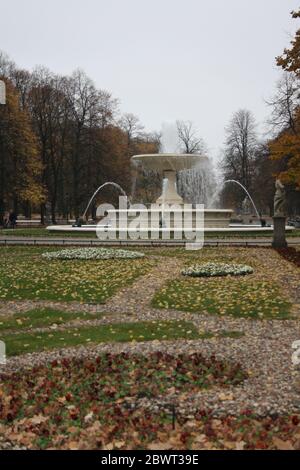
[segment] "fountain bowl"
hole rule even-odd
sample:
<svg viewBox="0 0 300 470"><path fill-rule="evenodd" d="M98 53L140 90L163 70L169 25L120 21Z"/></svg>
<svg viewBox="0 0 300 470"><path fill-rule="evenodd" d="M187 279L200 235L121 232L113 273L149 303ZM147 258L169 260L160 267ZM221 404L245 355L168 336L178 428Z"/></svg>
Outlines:
<svg viewBox="0 0 300 470"><path fill-rule="evenodd" d="M180 171L194 168L204 164L208 162L208 158L206 156L198 154L166 154L148 154L136 155L132 157L131 161L135 164L141 164L145 169L158 171L160 174L164 174L165 171L171 171L176 172Z"/></svg>
<svg viewBox="0 0 300 470"><path fill-rule="evenodd" d="M141 165L144 169L157 171L160 175L168 181L168 182L165 192L156 201L157 204L183 204L184 202L181 196L178 194L176 184L176 173L183 170L187 170L205 165L208 161L208 157L198 154L182 154L166 153L164 154L145 154L133 156L131 160L134 165Z"/></svg>

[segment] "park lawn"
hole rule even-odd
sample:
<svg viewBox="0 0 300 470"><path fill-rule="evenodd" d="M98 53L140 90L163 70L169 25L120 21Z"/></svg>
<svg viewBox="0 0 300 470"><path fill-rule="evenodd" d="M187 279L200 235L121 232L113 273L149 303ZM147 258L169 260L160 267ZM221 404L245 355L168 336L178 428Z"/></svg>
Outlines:
<svg viewBox="0 0 300 470"><path fill-rule="evenodd" d="M282 295L277 285L268 281L259 281L248 276L235 278L228 276L229 277L207 278L180 278L170 282L155 295L152 301L153 306L157 308L168 309L173 309L195 313L214 315L231 315L237 317L248 317L261 319L266 318L288 318L291 310L291 303L286 300Z"/></svg>
<svg viewBox="0 0 300 470"><path fill-rule="evenodd" d="M39 247L0 247L0 300L42 300L65 301L76 301L90 303L103 303L119 289L130 284L140 276L145 275L154 265L155 261L147 257L139 259L93 260L84 261L80 260L55 260L49 261L41 257L42 253L52 249Z"/></svg>
<svg viewBox="0 0 300 470"><path fill-rule="evenodd" d="M18 228L14 229L0 229L0 237L28 237L33 238L46 237L63 239L66 238L86 238L97 239L96 232L83 232L85 233L79 232L58 232L54 231L52 232L43 228Z"/></svg>
<svg viewBox="0 0 300 470"><path fill-rule="evenodd" d="M91 326L85 325L84 320L96 319L101 318L104 314L94 314L83 312L76 313L72 312L59 311L45 308L32 310L22 314L18 314L5 318L0 316L0 340L5 342L8 356L12 356L30 352L43 351L58 348L101 343L106 342L135 342L161 340L229 338L238 339L244 336L244 332L225 330L216 333L198 330L192 323L184 321L163 321L100 324ZM65 329L55 329L75 320L80 320L81 324L77 327L71 326ZM36 328L48 328L47 332L35 331ZM51 329L52 325L56 327Z"/></svg>
<svg viewBox="0 0 300 470"><path fill-rule="evenodd" d="M54 325L62 325L66 323L78 320L82 321L87 320L99 319L104 315L101 313L77 312L70 312L57 310L49 308L39 308L30 310L23 313L18 313L6 317L4 316L0 316L0 334L8 330L19 330L31 328L39 328L50 327Z"/></svg>
<svg viewBox="0 0 300 470"><path fill-rule="evenodd" d="M154 321L150 322L114 323L86 327L84 326L70 328L61 330L54 330L43 332L22 332L10 333L0 332L0 339L5 342L7 356L13 356L33 352L84 345L85 346L92 344L118 342L136 342L160 340L195 339L203 339L212 337L209 333L203 332L199 332L192 323L183 321ZM228 332L224 332L225 337Z"/></svg>
<svg viewBox="0 0 300 470"><path fill-rule="evenodd" d="M14 229L0 229L0 236L7 237L30 237L34 238L43 237L50 237L63 239L66 238L82 238L97 239L96 233L90 232L61 232L49 231L44 228L18 228ZM209 232L205 233L205 239L212 239L241 238L249 239L254 238L268 238L273 237L273 232L267 231L269 232L252 231L254 232L234 232ZM295 229L295 230L287 232L287 237L300 237L300 229Z"/></svg>

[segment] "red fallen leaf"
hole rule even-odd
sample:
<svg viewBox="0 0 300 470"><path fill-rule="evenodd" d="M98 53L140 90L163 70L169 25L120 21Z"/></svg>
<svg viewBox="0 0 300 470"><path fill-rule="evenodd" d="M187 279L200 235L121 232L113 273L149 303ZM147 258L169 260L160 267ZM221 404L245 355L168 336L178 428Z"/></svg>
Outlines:
<svg viewBox="0 0 300 470"><path fill-rule="evenodd" d="M55 415L54 418L54 420L56 424L60 424L61 423L63 419L61 415Z"/></svg>
<svg viewBox="0 0 300 470"><path fill-rule="evenodd" d="M65 358L63 358L61 362L62 365L66 368L68 368L70 366L70 362L71 362L69 359Z"/></svg>
<svg viewBox="0 0 300 470"><path fill-rule="evenodd" d="M255 446L256 449L262 449L260 450L267 449L267 447L268 447L266 443L262 441L257 441L256 445Z"/></svg>
<svg viewBox="0 0 300 470"><path fill-rule="evenodd" d="M299 416L294 415L296 416L292 416L292 422L296 427L300 422L300 421L298 417Z"/></svg>
<svg viewBox="0 0 300 470"><path fill-rule="evenodd" d="M90 372L94 373L96 369L94 364L92 363L86 363L85 366Z"/></svg>
<svg viewBox="0 0 300 470"><path fill-rule="evenodd" d="M65 397L66 399L66 401L70 402L73 398L72 394L71 393L67 393Z"/></svg>
<svg viewBox="0 0 300 470"><path fill-rule="evenodd" d="M253 413L250 409L245 409L247 410L243 410L241 413L242 415L249 416Z"/></svg>
<svg viewBox="0 0 300 470"><path fill-rule="evenodd" d="M72 407L69 411L69 415L71 419L76 420L79 416L79 411L78 409L74 407L74 408Z"/></svg>
<svg viewBox="0 0 300 470"><path fill-rule="evenodd" d="M262 431L261 433L260 431L260 437L263 441L264 440L268 437L268 433L266 431Z"/></svg>
<svg viewBox="0 0 300 470"><path fill-rule="evenodd" d="M215 430L212 428L210 424L206 424L204 428L204 430L203 430L207 437L212 438L216 436Z"/></svg>
<svg viewBox="0 0 300 470"><path fill-rule="evenodd" d="M180 437L180 441L184 444L185 444L190 436L190 433L184 432L182 433L181 433Z"/></svg>

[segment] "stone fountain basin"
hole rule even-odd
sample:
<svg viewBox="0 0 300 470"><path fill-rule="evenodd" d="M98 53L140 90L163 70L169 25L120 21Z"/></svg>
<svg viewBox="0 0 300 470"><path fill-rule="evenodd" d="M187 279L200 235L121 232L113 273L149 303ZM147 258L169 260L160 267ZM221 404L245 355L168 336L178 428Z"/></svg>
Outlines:
<svg viewBox="0 0 300 470"><path fill-rule="evenodd" d="M199 154L146 154L142 155L137 155L132 157L132 163L140 163L146 169L155 170L162 174L166 171L172 171L176 172L184 170L191 169L204 164L207 163L208 159L207 157Z"/></svg>
<svg viewBox="0 0 300 470"><path fill-rule="evenodd" d="M108 210L108 216L116 217L117 226L119 226L119 221L122 217L126 216L129 224L139 214L145 213L148 218L148 225L151 226L151 219L156 214L162 217L169 213L170 221L170 228L172 229L176 224L176 212L180 215L180 220L183 220L183 208L185 214L190 213L191 215L192 226L195 227L197 213L204 215L204 228L228 228L230 224L230 220L232 216L233 212L231 209L206 209L188 208L183 206L178 208L170 206L165 206L159 205L156 207L152 207L151 211L146 209L136 208L132 208L127 210L118 209L120 210Z"/></svg>

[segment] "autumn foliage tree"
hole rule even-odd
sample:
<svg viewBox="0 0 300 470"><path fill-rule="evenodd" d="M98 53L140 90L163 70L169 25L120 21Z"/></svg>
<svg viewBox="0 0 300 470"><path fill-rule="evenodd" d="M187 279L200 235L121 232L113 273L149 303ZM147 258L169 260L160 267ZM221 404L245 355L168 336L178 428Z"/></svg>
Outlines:
<svg viewBox="0 0 300 470"><path fill-rule="evenodd" d="M90 196L103 182L112 181L119 183L129 195L131 191L131 171L130 158L136 153L150 153L157 152L159 147L159 137L145 132L143 126L137 117L129 113L120 118L117 101L108 91L99 89L83 71L77 70L70 76L60 76L43 67L38 67L32 72L20 69L4 54L0 52L0 73L10 84L10 98L8 107L1 110L0 129L2 152L2 212L13 207L18 209L16 199L27 198L35 212L40 211L42 222L56 223L58 215L66 219L82 215ZM26 177L21 155L29 151L31 147L32 155L27 161L36 166L31 170L31 182L26 185L23 181ZM113 198L113 202L117 202L117 193L107 189L107 193L101 193L98 198L91 207L90 215L95 216L96 205L101 198ZM142 177L140 187L142 198L154 184L154 179L148 180ZM13 133L15 137L14 144L18 150L18 160L13 159L8 141ZM40 185L39 192L36 183L37 179ZM21 124L21 118L27 122Z"/></svg>
<svg viewBox="0 0 300 470"><path fill-rule="evenodd" d="M296 33L295 38L292 40L290 49L285 49L282 55L277 58L277 65L283 69L288 77L284 80L289 81L286 83L284 94L281 89L281 96L283 100L277 100L274 105L273 109L277 112L277 119L280 114L285 118L285 125L278 127L278 134L270 141L269 145L271 158L280 164L278 174L284 183L300 190L300 103L299 99L300 91L299 83L300 77L300 28ZM291 13L293 18L300 18L300 11L296 11Z"/></svg>
<svg viewBox="0 0 300 470"><path fill-rule="evenodd" d="M300 28L296 33L295 38L291 42L291 48L289 49L285 48L283 54L276 58L277 64L280 67L285 71L294 73L300 77ZM298 11L293 11L291 14L294 19L300 18L300 10Z"/></svg>
<svg viewBox="0 0 300 470"><path fill-rule="evenodd" d="M0 105L0 223L3 223L3 216L5 211L11 209L18 211L18 207L20 203L28 202L34 204L40 203L44 197L44 193L40 178L42 167L38 152L38 148L37 141L32 128L29 114L25 110L20 108L19 94L15 88L10 82L6 80L6 105Z"/></svg>
<svg viewBox="0 0 300 470"><path fill-rule="evenodd" d="M288 127L273 140L269 144L271 158L280 163L280 168L278 174L283 183L294 186L298 189L300 189L300 108L298 108L294 115L294 129Z"/></svg>

